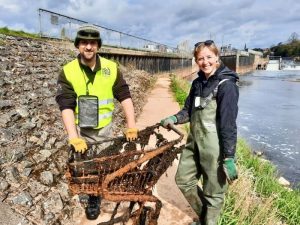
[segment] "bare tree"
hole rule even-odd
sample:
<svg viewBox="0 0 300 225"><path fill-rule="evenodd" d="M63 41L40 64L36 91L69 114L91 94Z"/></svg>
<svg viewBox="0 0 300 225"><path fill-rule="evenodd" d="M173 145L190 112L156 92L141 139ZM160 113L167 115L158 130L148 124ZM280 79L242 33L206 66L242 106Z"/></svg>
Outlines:
<svg viewBox="0 0 300 225"><path fill-rule="evenodd" d="M299 39L299 35L295 32L293 32L290 36L288 40L288 43L292 43L298 41Z"/></svg>

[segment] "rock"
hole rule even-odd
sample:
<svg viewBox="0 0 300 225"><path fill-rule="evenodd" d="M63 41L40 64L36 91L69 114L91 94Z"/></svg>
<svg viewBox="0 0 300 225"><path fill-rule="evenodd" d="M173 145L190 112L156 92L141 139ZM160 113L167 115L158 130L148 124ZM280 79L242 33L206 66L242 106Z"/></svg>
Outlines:
<svg viewBox="0 0 300 225"><path fill-rule="evenodd" d="M11 120L9 115L8 114L4 114L0 116L0 126L2 127L6 127L6 126Z"/></svg>
<svg viewBox="0 0 300 225"><path fill-rule="evenodd" d="M54 213L54 214L58 213L62 210L64 206L59 193L52 193L47 199L46 201L42 203L42 206L44 210L45 214L50 213Z"/></svg>
<svg viewBox="0 0 300 225"><path fill-rule="evenodd" d="M254 154L259 157L263 155L265 153L262 151L254 151Z"/></svg>
<svg viewBox="0 0 300 225"><path fill-rule="evenodd" d="M0 178L0 191L2 192L8 189L9 187L9 183L5 180L2 178Z"/></svg>
<svg viewBox="0 0 300 225"><path fill-rule="evenodd" d="M27 121L22 125L22 129L26 130L30 130L36 127L36 124L35 123L30 121ZM33 140L32 142L34 142Z"/></svg>
<svg viewBox="0 0 300 225"><path fill-rule="evenodd" d="M25 148L22 146L19 147L15 149L10 150L13 152L11 152L12 158L11 156L11 161L17 161L21 160L24 156L25 152Z"/></svg>
<svg viewBox="0 0 300 225"><path fill-rule="evenodd" d="M34 164L32 161L24 160L20 163L22 169L23 168L29 168L33 166Z"/></svg>
<svg viewBox="0 0 300 225"><path fill-rule="evenodd" d="M43 184L48 185L48 186L53 184L53 174L49 171L43 171L40 176L40 179Z"/></svg>
<svg viewBox="0 0 300 225"><path fill-rule="evenodd" d="M29 113L27 109L25 108L17 108L16 110L20 115L21 117L25 118L29 116Z"/></svg>
<svg viewBox="0 0 300 225"><path fill-rule="evenodd" d="M14 106L13 102L9 100L0 100L0 108L1 110L6 108L10 108L10 107Z"/></svg>
<svg viewBox="0 0 300 225"><path fill-rule="evenodd" d="M15 132L14 128L1 129L0 127L0 132L1 142L9 142L14 140Z"/></svg>
<svg viewBox="0 0 300 225"><path fill-rule="evenodd" d="M18 195L13 198L12 200L14 204L18 204L26 206L32 206L32 198L28 192L24 191L25 192L22 192Z"/></svg>
<svg viewBox="0 0 300 225"><path fill-rule="evenodd" d="M286 187L290 186L290 182L283 177L280 177L278 180L279 184Z"/></svg>
<svg viewBox="0 0 300 225"><path fill-rule="evenodd" d="M32 168L24 168L23 172L22 173L23 176L27 177L31 174L32 170Z"/></svg>
<svg viewBox="0 0 300 225"><path fill-rule="evenodd" d="M38 163L46 161L51 155L51 151L47 150L41 150L40 152L34 155L33 154L33 159Z"/></svg>
<svg viewBox="0 0 300 225"><path fill-rule="evenodd" d="M11 184L18 184L19 182L18 183L19 179L19 173L16 167L10 167L7 169L6 176L6 180Z"/></svg>
<svg viewBox="0 0 300 225"><path fill-rule="evenodd" d="M53 213L49 212L50 213L47 213L44 217L45 224L53 224L53 223L55 219L55 215Z"/></svg>
<svg viewBox="0 0 300 225"><path fill-rule="evenodd" d="M50 188L33 179L32 179L27 183L29 183L28 187L29 189L29 193L30 193L32 197L36 197L37 195L41 193L45 193L49 191Z"/></svg>
<svg viewBox="0 0 300 225"><path fill-rule="evenodd" d="M69 201L70 199L68 184L61 181L57 186L57 189L60 194L62 199L65 201Z"/></svg>

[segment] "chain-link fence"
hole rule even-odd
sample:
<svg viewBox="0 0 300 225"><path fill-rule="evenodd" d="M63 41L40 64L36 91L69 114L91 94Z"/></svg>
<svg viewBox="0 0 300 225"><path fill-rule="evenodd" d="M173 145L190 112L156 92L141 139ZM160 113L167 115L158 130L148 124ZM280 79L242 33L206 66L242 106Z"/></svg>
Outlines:
<svg viewBox="0 0 300 225"><path fill-rule="evenodd" d="M74 40L75 38L78 27L84 24L87 24L88 22L73 18L53 12L43 9L38 9L39 17L40 37L54 38L59 39ZM172 53L182 53L176 48L155 42L118 31L94 24L92 24L99 29L103 43L103 45L117 47L157 52Z"/></svg>

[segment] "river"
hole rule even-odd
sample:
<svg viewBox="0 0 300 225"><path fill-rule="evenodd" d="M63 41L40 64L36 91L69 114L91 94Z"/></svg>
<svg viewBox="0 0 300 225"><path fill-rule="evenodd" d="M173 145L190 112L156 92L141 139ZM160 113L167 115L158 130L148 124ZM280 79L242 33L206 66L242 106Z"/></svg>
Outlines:
<svg viewBox="0 0 300 225"><path fill-rule="evenodd" d="M254 150L264 152L264 157L272 162L278 169L280 175L284 177L292 183L295 188L300 182L300 93L300 71L292 70L294 71L266 71L260 70L246 75L240 76L241 83L240 88L239 111L238 120L238 136L244 138Z"/></svg>

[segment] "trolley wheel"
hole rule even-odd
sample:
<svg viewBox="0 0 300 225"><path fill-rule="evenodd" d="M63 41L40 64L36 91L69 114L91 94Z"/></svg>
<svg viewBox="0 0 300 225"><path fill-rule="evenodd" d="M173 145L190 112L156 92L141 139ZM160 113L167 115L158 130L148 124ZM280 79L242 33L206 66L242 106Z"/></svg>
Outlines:
<svg viewBox="0 0 300 225"><path fill-rule="evenodd" d="M148 225L149 221L148 214L150 212L151 208L149 207L144 206L140 215L139 224L137 225Z"/></svg>

